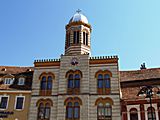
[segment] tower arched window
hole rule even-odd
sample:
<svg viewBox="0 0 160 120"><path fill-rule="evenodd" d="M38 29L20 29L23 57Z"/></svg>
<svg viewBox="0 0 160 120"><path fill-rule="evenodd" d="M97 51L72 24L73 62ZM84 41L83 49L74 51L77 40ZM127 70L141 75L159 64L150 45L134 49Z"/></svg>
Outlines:
<svg viewBox="0 0 160 120"><path fill-rule="evenodd" d="M74 31L73 34L73 44L79 44L80 43L79 36L79 34L80 36L79 31Z"/></svg>
<svg viewBox="0 0 160 120"><path fill-rule="evenodd" d="M69 47L70 45L70 33L66 33L66 47Z"/></svg>
<svg viewBox="0 0 160 120"><path fill-rule="evenodd" d="M71 71L67 73L68 79L67 77L68 81L68 89L67 87L68 91L67 89L68 94L79 94L80 90L80 83L81 75L79 71Z"/></svg>
<svg viewBox="0 0 160 120"><path fill-rule="evenodd" d="M40 95L51 95L52 88L52 84L54 76L53 74L49 74L43 73L42 75L41 73L40 80Z"/></svg>
<svg viewBox="0 0 160 120"><path fill-rule="evenodd" d="M155 109L153 107L149 107L147 110L148 120L152 120L156 120L156 118ZM152 119L152 115L153 115L153 119Z"/></svg>
<svg viewBox="0 0 160 120"><path fill-rule="evenodd" d="M83 44L87 46L88 46L88 33L87 32L83 32Z"/></svg>
<svg viewBox="0 0 160 120"><path fill-rule="evenodd" d="M130 120L138 120L138 116L137 109L135 108L131 108L130 113Z"/></svg>
<svg viewBox="0 0 160 120"><path fill-rule="evenodd" d="M110 87L111 89L110 81L111 73L108 71L99 71L96 73L97 83L97 90L98 94L110 94Z"/></svg>

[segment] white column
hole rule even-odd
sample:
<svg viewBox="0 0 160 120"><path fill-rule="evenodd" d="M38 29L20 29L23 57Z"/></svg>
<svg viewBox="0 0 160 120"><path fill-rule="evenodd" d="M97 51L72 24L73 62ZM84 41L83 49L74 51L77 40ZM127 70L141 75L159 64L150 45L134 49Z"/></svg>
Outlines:
<svg viewBox="0 0 160 120"><path fill-rule="evenodd" d="M138 120L141 120L140 111L140 105L127 105L127 116L128 120L130 120L130 109L135 108L137 109L138 115Z"/></svg>
<svg viewBox="0 0 160 120"><path fill-rule="evenodd" d="M148 119L147 110L150 106L150 104L144 104L145 115L145 119L147 120ZM159 120L157 107L157 104L152 104L152 106L155 110L156 120Z"/></svg>

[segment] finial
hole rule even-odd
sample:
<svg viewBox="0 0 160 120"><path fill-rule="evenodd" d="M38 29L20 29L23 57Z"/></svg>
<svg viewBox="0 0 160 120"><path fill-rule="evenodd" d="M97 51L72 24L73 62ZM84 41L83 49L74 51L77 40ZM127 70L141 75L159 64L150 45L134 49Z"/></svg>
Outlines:
<svg viewBox="0 0 160 120"><path fill-rule="evenodd" d="M141 64L141 65L140 69L143 70L141 69L146 69L145 63Z"/></svg>
<svg viewBox="0 0 160 120"><path fill-rule="evenodd" d="M80 13L82 11L79 9L75 12Z"/></svg>

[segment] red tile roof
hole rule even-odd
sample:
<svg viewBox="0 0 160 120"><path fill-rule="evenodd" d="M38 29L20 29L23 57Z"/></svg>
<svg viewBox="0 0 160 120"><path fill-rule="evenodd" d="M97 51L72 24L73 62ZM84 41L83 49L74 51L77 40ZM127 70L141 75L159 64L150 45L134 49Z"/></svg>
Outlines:
<svg viewBox="0 0 160 120"><path fill-rule="evenodd" d="M142 80L146 79L144 80L151 79L155 79L160 78L160 68L152 68L148 69L139 70L125 71L120 71L120 80L121 82L132 81Z"/></svg>
<svg viewBox="0 0 160 120"><path fill-rule="evenodd" d="M29 72L29 70L33 71L33 67L24 67L10 66L0 66L0 74L19 74L17 73L27 72L27 69Z"/></svg>
<svg viewBox="0 0 160 120"><path fill-rule="evenodd" d="M8 75L8 74L12 75L17 79L13 80L15 81L13 84L9 85L3 84L3 82L1 78L0 81L0 90L31 90L32 81L33 69L34 71L33 67L25 67L9 66L0 66L0 77L3 78L3 76ZM25 85L21 86L17 85L17 83L16 83L18 78L17 77L19 76L22 75L26 76L26 80L24 81L26 81Z"/></svg>

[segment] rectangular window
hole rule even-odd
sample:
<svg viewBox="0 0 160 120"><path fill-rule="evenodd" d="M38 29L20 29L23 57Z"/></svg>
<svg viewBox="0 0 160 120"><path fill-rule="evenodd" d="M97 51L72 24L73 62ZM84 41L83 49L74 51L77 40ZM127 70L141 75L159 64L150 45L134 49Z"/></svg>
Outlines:
<svg viewBox="0 0 160 120"><path fill-rule="evenodd" d="M88 45L88 33L86 33L86 45Z"/></svg>
<svg viewBox="0 0 160 120"><path fill-rule="evenodd" d="M0 109L7 109L8 99L8 97L1 97L0 105Z"/></svg>
<svg viewBox="0 0 160 120"><path fill-rule="evenodd" d="M77 45L79 42L79 31L77 31Z"/></svg>
<svg viewBox="0 0 160 120"><path fill-rule="evenodd" d="M17 97L16 100L16 108L14 108L20 110L23 109L24 99L24 98L25 97Z"/></svg>
<svg viewBox="0 0 160 120"><path fill-rule="evenodd" d="M14 79L12 78L5 78L4 83L5 84L9 85L12 84Z"/></svg>
<svg viewBox="0 0 160 120"><path fill-rule="evenodd" d="M76 44L76 31L74 31L74 36L73 43Z"/></svg>
<svg viewBox="0 0 160 120"><path fill-rule="evenodd" d="M83 44L85 45L86 44L85 41L85 32L83 32Z"/></svg>

